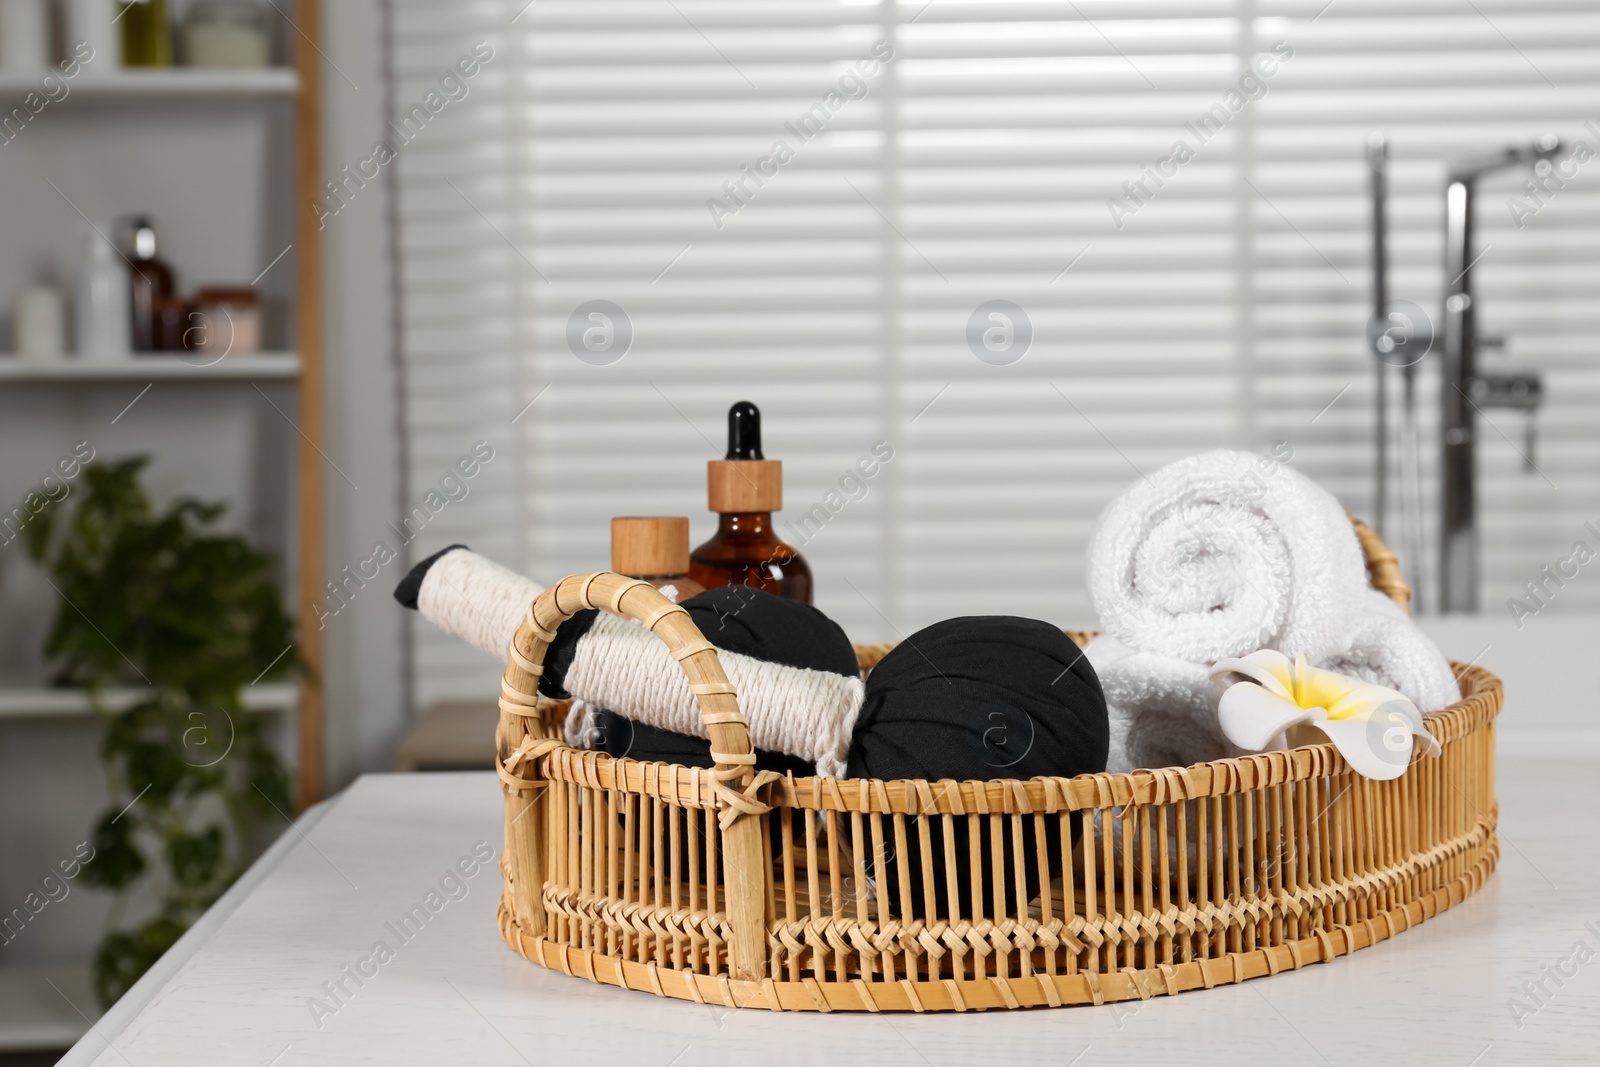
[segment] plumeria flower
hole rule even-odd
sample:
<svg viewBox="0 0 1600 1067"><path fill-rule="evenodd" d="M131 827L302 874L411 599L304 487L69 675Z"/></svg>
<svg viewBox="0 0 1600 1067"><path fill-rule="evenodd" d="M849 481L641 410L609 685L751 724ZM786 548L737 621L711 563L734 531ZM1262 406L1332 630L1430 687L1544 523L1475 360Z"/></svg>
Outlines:
<svg viewBox="0 0 1600 1067"><path fill-rule="evenodd" d="M1442 748L1425 726L1421 714L1413 702L1396 690L1309 665L1302 654L1293 661L1277 650L1264 649L1243 657L1220 660L1211 668L1211 679L1229 684L1218 705L1219 724L1226 737L1236 745L1254 751L1316 743L1318 731L1331 741L1353 769L1370 779L1387 780L1399 777L1409 765L1417 742L1429 756L1437 756Z"/></svg>

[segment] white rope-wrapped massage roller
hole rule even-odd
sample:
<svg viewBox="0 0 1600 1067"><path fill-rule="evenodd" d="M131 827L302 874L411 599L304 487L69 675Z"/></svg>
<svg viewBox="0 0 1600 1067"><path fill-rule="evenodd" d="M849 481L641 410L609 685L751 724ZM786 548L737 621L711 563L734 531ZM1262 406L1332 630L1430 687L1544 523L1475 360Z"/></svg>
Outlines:
<svg viewBox="0 0 1600 1067"><path fill-rule="evenodd" d="M658 728L707 739L707 722L720 725L745 720L755 748L786 753L816 763L819 776L842 776L851 733L865 694L861 679L771 663L718 648L702 636L690 636L676 649L639 623L603 612L575 645L563 686L573 697L594 708L627 709L627 717ZM547 645L556 641L557 631L540 626L534 606L544 587L464 548L441 556L429 566L420 587L416 606L429 620L504 663L511 662L535 678L548 673L512 645L516 629L526 619L535 637ZM728 683L689 683L682 663L709 650L717 656ZM526 714L537 705L537 694L513 690L502 682L502 706L516 714ZM722 695L735 696L739 710L702 715L696 697ZM577 591L580 604L588 605L596 576L583 576L551 597L566 601ZM644 619L653 628L669 615L688 612L681 605L657 606ZM618 585L610 599L615 606L636 586L652 587L646 582L634 580Z"/></svg>

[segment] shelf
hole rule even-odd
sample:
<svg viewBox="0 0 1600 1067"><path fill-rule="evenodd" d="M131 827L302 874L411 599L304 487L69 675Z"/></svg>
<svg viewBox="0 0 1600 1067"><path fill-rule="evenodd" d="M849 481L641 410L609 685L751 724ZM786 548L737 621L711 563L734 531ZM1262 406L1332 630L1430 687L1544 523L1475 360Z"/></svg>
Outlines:
<svg viewBox="0 0 1600 1067"><path fill-rule="evenodd" d="M0 718L60 718L87 717L93 714L87 692L82 689L0 686ZM244 687L242 701L245 710L257 712L282 712L291 710L296 706L297 688L293 682L273 682ZM102 695L104 704L114 713L123 712L144 696L144 689L136 687L108 689Z"/></svg>
<svg viewBox="0 0 1600 1067"><path fill-rule="evenodd" d="M0 356L0 383L15 383L169 381L242 381L293 380L299 373L299 357L293 352L269 352L255 355L227 357L209 366L194 365L175 355L136 355L124 360L102 362L86 361L70 356L54 361L23 360L8 354ZM190 358L199 359L201 354L193 353Z"/></svg>
<svg viewBox="0 0 1600 1067"><path fill-rule="evenodd" d="M292 67L271 67L258 69L222 69L178 68L118 71L97 76L88 68L66 83L69 87L67 99L80 96L104 99L170 96L205 98L223 96L292 96L299 91L299 77ZM0 73L0 94L25 93L38 87L39 75L27 76Z"/></svg>
<svg viewBox="0 0 1600 1067"><path fill-rule="evenodd" d="M92 1020L100 1014L87 966L60 965L0 967L0 1052L53 1051L70 1047L88 1031L90 1024L78 1012L87 1013Z"/></svg>

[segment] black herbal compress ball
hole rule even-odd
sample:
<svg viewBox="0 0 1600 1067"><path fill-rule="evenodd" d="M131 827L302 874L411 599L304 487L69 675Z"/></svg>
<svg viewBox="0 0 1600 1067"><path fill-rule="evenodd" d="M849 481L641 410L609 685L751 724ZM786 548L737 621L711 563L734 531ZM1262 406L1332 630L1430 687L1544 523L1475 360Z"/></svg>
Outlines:
<svg viewBox="0 0 1600 1067"><path fill-rule="evenodd" d="M870 672L848 759L849 778L963 780L1075 775L1105 770L1110 729L1103 692L1089 660L1061 630L1045 622L1008 616L977 616L946 620L920 631L898 645ZM928 917L973 916L973 889L978 888L982 908L990 917L1018 914L1013 823L1008 815L998 819L1004 851L1004 884L995 884L992 843L995 820L985 814L977 818L982 875L976 888L970 872L971 819L966 816L929 817L933 904L929 909L916 819L906 818L910 899L902 899L900 858L887 846L885 870L876 873L876 892L886 895L895 914ZM1039 891L1034 817L1022 816L1023 866L1027 872L1024 902ZM1046 847L1050 878L1060 871L1059 817L1046 818ZM956 887L953 913L947 875L944 821L953 829ZM892 829L885 819L885 837L892 841Z"/></svg>

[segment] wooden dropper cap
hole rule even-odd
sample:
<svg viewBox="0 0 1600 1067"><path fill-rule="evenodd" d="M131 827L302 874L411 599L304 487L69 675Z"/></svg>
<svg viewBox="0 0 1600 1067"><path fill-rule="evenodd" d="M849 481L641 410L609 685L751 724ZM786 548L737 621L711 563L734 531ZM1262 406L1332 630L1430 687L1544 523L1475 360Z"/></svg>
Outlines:
<svg viewBox="0 0 1600 1067"><path fill-rule="evenodd" d="M638 577L661 577L686 575L689 565L689 521L687 517L657 517L616 517L612 519L611 546L611 569L620 574Z"/></svg>
<svg viewBox="0 0 1600 1067"><path fill-rule="evenodd" d="M752 402L740 401L730 407L728 415L728 451L724 459L708 461L708 508L718 513L774 512L782 509L782 461L764 459L761 448L760 411Z"/></svg>

